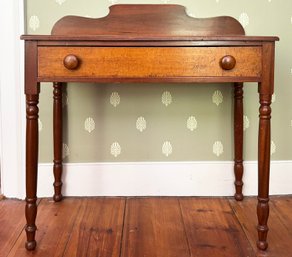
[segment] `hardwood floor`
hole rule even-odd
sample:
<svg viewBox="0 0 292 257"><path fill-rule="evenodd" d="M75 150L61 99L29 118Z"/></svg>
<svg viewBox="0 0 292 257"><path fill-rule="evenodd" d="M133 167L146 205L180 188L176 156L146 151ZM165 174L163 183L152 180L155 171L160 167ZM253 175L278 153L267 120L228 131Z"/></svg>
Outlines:
<svg viewBox="0 0 292 257"><path fill-rule="evenodd" d="M15 200L0 200L0 257L21 257L25 256L56 257L178 257L292 257L292 195L283 197L272 197L270 203L270 217L269 248L266 253L257 250L255 243L257 237L256 226L256 198L246 197L243 202L237 202L230 198L169 197L141 198L65 198L63 202L55 203L50 199L43 199L39 200L37 223L38 227L37 236L38 246L34 252L27 252L24 247L25 238L24 225L24 202Z"/></svg>

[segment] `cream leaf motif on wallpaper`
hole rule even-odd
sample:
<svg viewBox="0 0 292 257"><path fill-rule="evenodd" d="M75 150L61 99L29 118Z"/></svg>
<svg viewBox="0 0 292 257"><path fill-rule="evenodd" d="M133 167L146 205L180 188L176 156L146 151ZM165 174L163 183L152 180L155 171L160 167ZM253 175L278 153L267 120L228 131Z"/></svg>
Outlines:
<svg viewBox="0 0 292 257"><path fill-rule="evenodd" d="M223 154L224 149L223 146L222 142L220 141L216 141L215 143L214 141L213 148L213 153L218 157Z"/></svg>
<svg viewBox="0 0 292 257"><path fill-rule="evenodd" d="M59 4L60 5L61 5L65 2L67 1L65 0L55 0L55 2Z"/></svg>
<svg viewBox="0 0 292 257"><path fill-rule="evenodd" d="M110 97L110 103L115 107L117 107L120 103L120 94L119 96L118 92L112 92L111 96Z"/></svg>
<svg viewBox="0 0 292 257"><path fill-rule="evenodd" d="M195 117L194 116L190 116L187 120L187 127L190 131L194 131L197 127L198 123Z"/></svg>
<svg viewBox="0 0 292 257"><path fill-rule="evenodd" d="M90 133L95 129L95 122L93 118L89 117L85 120L84 125L84 129Z"/></svg>
<svg viewBox="0 0 292 257"><path fill-rule="evenodd" d="M118 142L114 142L113 144L112 142L111 148L110 150L112 155L115 157L116 157L121 154L121 147L119 143Z"/></svg>
<svg viewBox="0 0 292 257"><path fill-rule="evenodd" d="M243 12L244 13L241 13L239 17L239 21L242 25L244 28L248 26L249 24L249 17L247 13Z"/></svg>
<svg viewBox="0 0 292 257"><path fill-rule="evenodd" d="M250 124L249 118L245 115L243 117L243 129L245 130L249 128Z"/></svg>
<svg viewBox="0 0 292 257"><path fill-rule="evenodd" d="M172 154L172 149L173 151L171 143L169 141L165 141L162 146L162 153L167 157Z"/></svg>
<svg viewBox="0 0 292 257"><path fill-rule="evenodd" d="M168 91L164 91L166 92L163 92L161 100L162 102L166 107L172 103L172 96L170 92Z"/></svg>
<svg viewBox="0 0 292 257"><path fill-rule="evenodd" d="M216 90L213 94L212 98L212 102L218 106L223 102L223 95L221 91L220 90Z"/></svg>
<svg viewBox="0 0 292 257"><path fill-rule="evenodd" d="M43 124L41 120L39 118L38 121L38 130L40 133L43 129Z"/></svg>
<svg viewBox="0 0 292 257"><path fill-rule="evenodd" d="M161 0L162 2L166 4L170 2L170 0Z"/></svg>
<svg viewBox="0 0 292 257"><path fill-rule="evenodd" d="M146 128L147 124L145 118L141 116L139 117L138 118L136 122L136 126L137 130L140 130L138 131L143 132Z"/></svg>
<svg viewBox="0 0 292 257"><path fill-rule="evenodd" d="M38 17L39 16L34 15L30 17L29 22L29 27L34 31L36 31L40 26L40 21Z"/></svg>
<svg viewBox="0 0 292 257"><path fill-rule="evenodd" d="M67 144L63 143L62 148L62 158L64 159L68 156L70 155L70 150Z"/></svg>
<svg viewBox="0 0 292 257"><path fill-rule="evenodd" d="M275 152L276 154L276 145L272 139L271 144L270 148L271 146L270 153L272 156Z"/></svg>

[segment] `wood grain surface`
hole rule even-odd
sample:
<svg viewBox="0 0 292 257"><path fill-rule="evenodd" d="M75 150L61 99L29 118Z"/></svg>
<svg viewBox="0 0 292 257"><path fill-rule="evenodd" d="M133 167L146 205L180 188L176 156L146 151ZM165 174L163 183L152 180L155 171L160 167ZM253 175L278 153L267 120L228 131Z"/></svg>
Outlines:
<svg viewBox="0 0 292 257"><path fill-rule="evenodd" d="M191 256L195 257L210 256L222 257L233 256L250 257L255 256L251 246L246 237L241 231L240 225L234 217L234 214L228 202L224 199L214 199L200 198L196 199L190 198L180 199L180 203L185 227L191 250Z"/></svg>
<svg viewBox="0 0 292 257"><path fill-rule="evenodd" d="M124 213L125 199L119 198L102 198L96 199L92 198L88 198L83 200L70 237L67 243L63 257L119 257L120 253Z"/></svg>
<svg viewBox="0 0 292 257"><path fill-rule="evenodd" d="M256 227L257 227L256 212L255 213L257 203L255 198L247 198L242 202L235 202L234 200L230 200L230 203L235 214L244 231L248 238L250 243L258 257L281 257L292 256L291 246L292 244L292 238L290 233L291 229L289 221L282 222L285 216L279 215L272 201L270 204L271 208L270 210L269 225L269 229L270 229L268 238L269 242L269 247L266 252L258 250L256 245L257 237L258 237ZM284 208L289 208L289 202L286 202L285 198L279 198L283 202Z"/></svg>
<svg viewBox="0 0 292 257"><path fill-rule="evenodd" d="M189 257L190 255L186 236L181 215L179 204L177 198L150 198L140 199L130 198L127 202L124 225L123 242L121 256L122 257Z"/></svg>
<svg viewBox="0 0 292 257"><path fill-rule="evenodd" d="M238 202L230 198L200 198L196 197L180 198L67 198L61 203L55 203L50 199L41 199L39 206L39 215L37 221L39 227L37 236L38 244L35 252L28 252L24 247L25 238L23 210L25 201L6 200L0 201L0 257L20 257L35 256L39 257L88 256L122 256L137 257L141 256L166 257L178 256L197 257L221 256L228 257L256 256L261 257L292 257L291 247L292 243L291 225L292 199L291 197L272 197L270 203L271 207L269 240L270 246L266 252L257 250L255 242L257 238L255 209L257 204L257 198L246 197L244 201Z"/></svg>
<svg viewBox="0 0 292 257"><path fill-rule="evenodd" d="M66 245L71 235L73 226L82 203L82 199L67 198L64 202L55 203L50 199L42 199L38 209L39 216L36 222L38 227L38 232L36 238L39 244L33 253L27 251L24 247L25 242L26 238L24 233L21 234L13 248L11 250L8 256L12 257L29 256L34 255L38 257L56 257L63 256Z"/></svg>
<svg viewBox="0 0 292 257"><path fill-rule="evenodd" d="M95 19L75 16L66 16L59 20L54 26L52 30L52 35L70 35L74 34L81 35L125 35L129 36L133 35L138 36L152 35L152 36L165 34L177 36L216 35L244 35L245 33L241 24L235 18L224 16L204 19L194 18L187 15L185 7L180 5L163 4L149 5L141 4L137 5L133 4L125 5L113 5L109 7L109 15L105 17Z"/></svg>
<svg viewBox="0 0 292 257"><path fill-rule="evenodd" d="M88 77L92 78L96 77L107 78L105 77L118 78L177 77L197 77L195 76L206 77L233 77L237 76L244 77L260 77L261 73L261 47L193 47L39 47L38 52L38 77L43 78L66 77ZM227 55L235 56L236 64L234 68L230 70L225 70L221 68L220 63L221 58ZM77 68L72 70L66 68L63 63L66 56L74 55L79 59L79 64Z"/></svg>
<svg viewBox="0 0 292 257"><path fill-rule="evenodd" d="M6 257L16 242L21 232L24 228L25 221L25 217L23 216L23 212L25 205L24 201L12 200L0 200L0 250L0 257Z"/></svg>

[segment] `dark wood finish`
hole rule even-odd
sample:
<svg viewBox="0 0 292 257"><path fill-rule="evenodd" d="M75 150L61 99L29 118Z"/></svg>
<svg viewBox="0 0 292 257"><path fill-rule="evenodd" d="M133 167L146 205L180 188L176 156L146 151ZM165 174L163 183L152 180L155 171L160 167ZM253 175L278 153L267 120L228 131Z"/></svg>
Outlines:
<svg viewBox="0 0 292 257"><path fill-rule="evenodd" d="M268 247L267 238L268 228L267 224L269 213L269 186L270 164L270 155L271 133L270 123L271 117L271 101L274 90L274 58L275 54L274 43L266 43L263 47L263 65L262 82L260 82L258 87L259 95L260 106L259 111L259 126L258 149L258 203L257 207L258 223L258 235L259 239L257 244L260 250L264 250Z"/></svg>
<svg viewBox="0 0 292 257"><path fill-rule="evenodd" d="M38 50L37 43L36 41L26 41L25 44L25 83L24 88L26 96L27 95L38 95L40 92L40 85L37 80L38 64L37 65L38 58L37 54Z"/></svg>
<svg viewBox="0 0 292 257"><path fill-rule="evenodd" d="M225 55L227 56L222 57L220 61L220 65L222 69L227 70L231 70L235 67L236 63L236 60L234 56L230 55Z"/></svg>
<svg viewBox="0 0 292 257"><path fill-rule="evenodd" d="M107 83L193 83L191 84L198 83L212 83L212 82L216 83L237 82L257 82L262 79L259 77L211 77L213 76L208 77L208 82L206 81L206 77L196 77L194 80L194 77L156 77L134 78L127 78L119 77L121 78L110 77L104 78L98 77L100 78L80 77L71 77L68 76L64 77L53 77L47 78L39 77L38 80L40 82L84 82Z"/></svg>
<svg viewBox="0 0 292 257"><path fill-rule="evenodd" d="M177 198L147 198L143 199L131 198L127 200L127 201L124 225L122 250L121 253L121 257L151 257L155 256L176 257L190 257L187 240L182 221L179 203Z"/></svg>
<svg viewBox="0 0 292 257"><path fill-rule="evenodd" d="M235 180L234 185L235 183L235 191L236 191L234 196L237 201L239 201L243 200L243 196L242 192L243 182L242 180L244 168L243 163L243 83L235 83L234 86L234 156L234 168Z"/></svg>
<svg viewBox="0 0 292 257"><path fill-rule="evenodd" d="M226 36L231 35L244 35L244 29L238 21L231 17L219 17L202 19L192 18L186 14L185 7L178 5L112 5L110 9L109 15L105 17L96 19L73 16L67 16L59 20L54 26L51 35L105 35L116 36L123 35L139 37L144 37L148 35L187 36L208 36L222 35Z"/></svg>
<svg viewBox="0 0 292 257"><path fill-rule="evenodd" d="M69 70L73 70L77 68L79 64L79 61L76 55L70 54L66 56L65 55L63 62L64 66Z"/></svg>
<svg viewBox="0 0 292 257"><path fill-rule="evenodd" d="M269 214L269 177L270 153L270 116L271 110L270 106L271 102L271 95L267 94L261 94L260 97L260 109L259 146L259 164L258 176L259 180L258 187L258 203L257 207L258 221L258 228L257 226L259 236L258 247L264 251L268 246L266 241L268 229L267 223Z"/></svg>
<svg viewBox="0 0 292 257"><path fill-rule="evenodd" d="M274 57L274 42L279 39L275 37L246 37L241 24L231 17L220 17L205 19L195 19L186 15L184 7L176 5L116 5L110 8L110 13L107 17L94 19L70 16L65 17L55 24L50 36L27 35L22 37L26 42L26 68L25 91L27 98L27 204L26 212L27 220L27 249L34 249L35 245L36 190L38 135L37 129L39 82L47 81L56 82L55 87L54 105L55 161L54 167L55 173L55 200L61 200L61 140L60 82L179 82L184 83L205 82L235 82L234 126L235 130L235 183L236 191L235 198L240 201L243 197L242 192L242 176L243 172L242 159L242 95L242 82L259 82L260 108L258 159L259 166L258 221L259 249L267 249L266 239L268 229L267 224L269 209L270 120L271 109L270 104L273 91Z"/></svg>
<svg viewBox="0 0 292 257"><path fill-rule="evenodd" d="M53 162L54 164L53 169L55 181L54 182L54 194L53 199L57 202L62 200L62 192L61 194L62 186L62 179L61 181L62 175L62 84L60 83L54 83L53 86L54 87L53 92L53 100L54 98L53 107L53 127L54 149L54 158Z"/></svg>
<svg viewBox="0 0 292 257"><path fill-rule="evenodd" d="M35 223L37 211L37 203L36 205L37 197L37 181L38 159L38 111L39 113L38 105L40 86L37 80L37 43L28 41L25 45L25 83L26 105L26 201L25 214L27 222L25 230L26 230L27 236L26 248L29 250L35 249L36 245L35 237L36 227Z"/></svg>
<svg viewBox="0 0 292 257"><path fill-rule="evenodd" d="M26 247L29 251L35 249L36 245L35 237L36 227L35 223L37 211L37 203L36 205L37 197L36 193L37 189L38 148L38 99L39 99L38 95L33 95L27 94L26 97L26 147L26 202L25 213L27 224L25 229L27 234L27 238Z"/></svg>
<svg viewBox="0 0 292 257"><path fill-rule="evenodd" d="M88 198L83 200L73 227L71 235L66 245L66 249L62 256L67 257L77 256L80 257L119 257L120 255L121 244L123 225L125 204L126 200L123 198L101 198L97 199L93 198Z"/></svg>
<svg viewBox="0 0 292 257"><path fill-rule="evenodd" d="M279 37L269 36L247 36L243 35L225 36L214 36L210 35L204 36L184 36L160 35L146 35L142 37L136 37L133 35L130 36L126 34L124 35L56 35L22 35L20 39L31 41L38 41L38 45L66 45L66 41L70 41L70 44L85 45L97 45L101 46L108 45L117 45L117 40L119 45L139 44L146 45L164 45L168 44L173 45L196 45L196 46L209 44L212 45L216 45L220 46L224 45L228 45L233 42L237 42L241 45L260 45L264 42L273 42L279 40Z"/></svg>
<svg viewBox="0 0 292 257"><path fill-rule="evenodd" d="M190 246L191 256L195 257L208 256L224 257L229 256L240 256L244 257L248 256L251 257L255 255L251 246L245 235L242 233L240 225L236 220L233 212L226 199L189 198L181 198L180 202L186 233Z"/></svg>

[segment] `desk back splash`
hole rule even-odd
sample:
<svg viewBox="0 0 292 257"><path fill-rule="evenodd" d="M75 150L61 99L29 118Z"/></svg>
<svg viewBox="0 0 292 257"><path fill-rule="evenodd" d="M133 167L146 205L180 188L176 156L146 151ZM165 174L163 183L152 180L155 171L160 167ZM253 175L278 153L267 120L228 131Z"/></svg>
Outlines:
<svg viewBox="0 0 292 257"><path fill-rule="evenodd" d="M97 85L76 83L68 85L63 93L64 135L63 157L65 162L162 161L233 160L232 112L233 92L229 84L213 84L208 86L188 84L101 84ZM225 15L232 16L240 21L244 27L247 35L278 35L281 39L276 48L275 93L273 98L272 147L272 160L291 160L292 144L292 110L291 106L292 92L292 60L291 55L292 33L288 33L292 26L292 1L288 0L277 1L273 0L250 1L242 0L204 0L189 1L161 0L151 1L89 0L85 2L74 0L27 0L27 34L49 34L54 23L64 15L74 15L100 17L107 15L109 5L117 3L168 3L185 5L190 16L207 17ZM259 104L255 86L250 87L249 83L245 83L244 129L245 145L244 160L253 160L257 158L257 146L258 112L253 112ZM40 106L40 162L52 162L52 85L48 82L46 87L42 87Z"/></svg>

